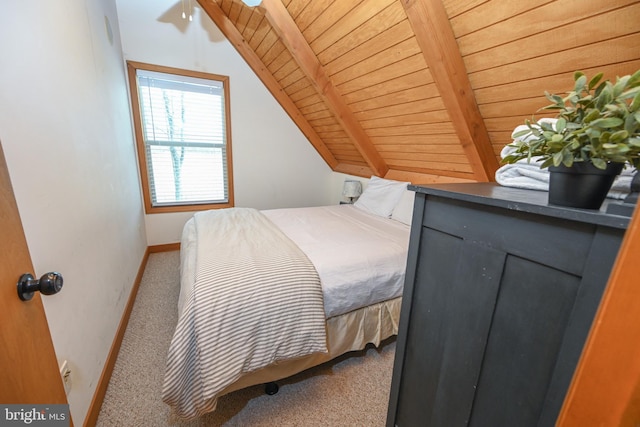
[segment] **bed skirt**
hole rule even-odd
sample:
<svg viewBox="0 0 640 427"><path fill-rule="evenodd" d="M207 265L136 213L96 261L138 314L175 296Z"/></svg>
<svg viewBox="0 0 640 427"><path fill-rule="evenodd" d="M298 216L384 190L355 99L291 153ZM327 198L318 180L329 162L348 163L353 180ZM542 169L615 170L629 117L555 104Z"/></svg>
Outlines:
<svg viewBox="0 0 640 427"><path fill-rule="evenodd" d="M378 346L382 341L392 336L397 335L402 297L369 306L327 319L327 344L329 353L319 353L271 365L243 376L222 391L218 397L228 393L254 385L280 380L331 360L348 352L363 350L368 343Z"/></svg>

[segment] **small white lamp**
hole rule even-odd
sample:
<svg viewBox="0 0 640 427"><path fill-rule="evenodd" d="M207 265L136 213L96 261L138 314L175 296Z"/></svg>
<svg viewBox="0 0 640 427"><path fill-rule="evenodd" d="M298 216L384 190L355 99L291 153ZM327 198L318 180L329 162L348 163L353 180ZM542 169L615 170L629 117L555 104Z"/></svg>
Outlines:
<svg viewBox="0 0 640 427"><path fill-rule="evenodd" d="M345 180L342 195L349 199L349 203L353 203L356 198L362 194L362 185L360 181L352 180Z"/></svg>

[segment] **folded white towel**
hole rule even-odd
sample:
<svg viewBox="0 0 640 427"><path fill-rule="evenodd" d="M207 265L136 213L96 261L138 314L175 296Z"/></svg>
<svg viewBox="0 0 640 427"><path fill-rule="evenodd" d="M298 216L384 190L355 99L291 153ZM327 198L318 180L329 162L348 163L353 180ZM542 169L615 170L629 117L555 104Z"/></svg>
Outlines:
<svg viewBox="0 0 640 427"><path fill-rule="evenodd" d="M536 190L544 191L548 191L549 187L549 178L550 174L548 169L540 169L540 161L533 161L529 164L525 159L516 163L504 165L497 170L495 176L497 183L504 186ZM630 193L630 186L634 169L628 166L614 181L612 187L607 196L608 198L619 199L623 199Z"/></svg>
<svg viewBox="0 0 640 427"><path fill-rule="evenodd" d="M549 173L547 169L540 169L540 162L535 162L529 163L525 160L512 164L508 164L504 165L497 170L495 176L497 184L505 186L544 191L548 191L549 187Z"/></svg>
<svg viewBox="0 0 640 427"><path fill-rule="evenodd" d="M635 169L631 166L627 166L627 168L622 171L620 175L617 176L607 196L609 198L620 199L624 199L629 195L630 191L631 182L634 176Z"/></svg>
<svg viewBox="0 0 640 427"><path fill-rule="evenodd" d="M514 152L516 149L516 147L512 146L510 144L504 146L500 154L502 159L503 159Z"/></svg>

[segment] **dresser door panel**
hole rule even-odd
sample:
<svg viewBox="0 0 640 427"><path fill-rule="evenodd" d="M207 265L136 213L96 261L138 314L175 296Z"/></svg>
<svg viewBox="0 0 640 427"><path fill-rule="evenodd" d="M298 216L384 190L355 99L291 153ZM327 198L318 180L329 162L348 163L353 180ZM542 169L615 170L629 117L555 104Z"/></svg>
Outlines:
<svg viewBox="0 0 640 427"><path fill-rule="evenodd" d="M478 386L470 426L532 426L537 424L555 366L555 357L561 346L580 282L580 278L518 257L508 256L505 267ZM496 402L501 402L497 411Z"/></svg>
<svg viewBox="0 0 640 427"><path fill-rule="evenodd" d="M404 396L399 405L398 425L412 425L411 420L425 420L426 425L441 426L466 425L472 408L480 368L498 292L499 283L505 261L505 253L432 230L424 229L422 237L421 250L436 251L447 255L443 258L436 257L422 261L416 273L416 283L438 283L438 286L419 286L414 289L413 300L421 310L413 311L409 334L421 337L406 348L404 369L411 374L403 376L400 394ZM451 265L441 269L443 263Z"/></svg>

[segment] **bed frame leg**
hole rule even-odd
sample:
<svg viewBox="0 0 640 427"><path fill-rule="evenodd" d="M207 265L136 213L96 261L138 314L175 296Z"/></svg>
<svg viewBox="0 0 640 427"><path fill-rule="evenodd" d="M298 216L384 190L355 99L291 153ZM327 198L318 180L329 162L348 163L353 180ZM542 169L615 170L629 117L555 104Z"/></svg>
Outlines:
<svg viewBox="0 0 640 427"><path fill-rule="evenodd" d="M265 384L265 393L268 395L272 395L276 394L279 390L279 387L277 383L275 382L270 382Z"/></svg>

